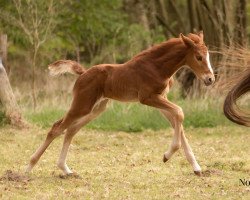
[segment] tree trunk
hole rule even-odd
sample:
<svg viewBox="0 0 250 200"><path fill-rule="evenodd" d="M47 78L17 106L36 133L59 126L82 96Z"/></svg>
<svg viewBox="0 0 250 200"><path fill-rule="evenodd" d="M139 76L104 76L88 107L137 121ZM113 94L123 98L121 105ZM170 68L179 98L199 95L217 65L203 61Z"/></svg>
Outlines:
<svg viewBox="0 0 250 200"><path fill-rule="evenodd" d="M0 60L0 99L2 104L4 108L6 117L10 120L10 124L19 127L23 127L27 125L23 122L20 110L16 102L16 100L11 87L10 84L7 74L3 65L2 62L1 57Z"/></svg>
<svg viewBox="0 0 250 200"><path fill-rule="evenodd" d="M234 37L235 42L242 46L246 46L247 34L246 27L246 1L244 0L239 0L239 3L237 4L236 13L236 17L235 15L236 21L236 28L233 30L235 30Z"/></svg>
<svg viewBox="0 0 250 200"><path fill-rule="evenodd" d="M80 51L80 47L78 43L76 46L75 44L76 48L76 51L75 49L76 53L76 59L79 64L81 60Z"/></svg>
<svg viewBox="0 0 250 200"><path fill-rule="evenodd" d="M36 60L37 56L38 48L37 46L34 46L34 51L32 59L32 78L31 89L33 104L33 108L34 112L37 106L36 89L35 91L36 86L35 84L36 80L36 76L35 72L36 66Z"/></svg>
<svg viewBox="0 0 250 200"><path fill-rule="evenodd" d="M10 68L4 69L4 64L6 67L7 63L7 36L6 34L2 34L1 36L0 34L0 100L3 106L5 114L11 125L13 125L19 127L24 127L28 125L22 120L21 112L16 102L15 96L14 95L7 75L6 70L10 71Z"/></svg>
<svg viewBox="0 0 250 200"><path fill-rule="evenodd" d="M1 34L0 37L0 55L2 59L3 65L5 66L5 70L6 70L8 74L10 70L7 63L7 34Z"/></svg>
<svg viewBox="0 0 250 200"><path fill-rule="evenodd" d="M156 0L156 4L157 6L158 12L156 12L156 18L165 30L164 29L164 34L166 38L170 38L168 37L173 36L178 37L178 33L177 35L176 33L168 23L169 19L168 18L167 7L165 3L167 3L163 0Z"/></svg>
<svg viewBox="0 0 250 200"><path fill-rule="evenodd" d="M197 24L196 8L196 4L194 0L188 0L187 5L188 3L188 10L190 25L190 32L194 32L192 31L197 30L198 27L197 26L198 22Z"/></svg>

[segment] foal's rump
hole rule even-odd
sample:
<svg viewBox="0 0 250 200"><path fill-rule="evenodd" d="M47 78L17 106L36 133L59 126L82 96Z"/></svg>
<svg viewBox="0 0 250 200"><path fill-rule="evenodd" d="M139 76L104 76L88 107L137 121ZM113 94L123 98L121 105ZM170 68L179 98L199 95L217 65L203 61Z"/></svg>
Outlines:
<svg viewBox="0 0 250 200"><path fill-rule="evenodd" d="M237 105L236 102L241 96L249 92L250 90L250 69L248 69L232 89L228 93L224 102L224 113L227 118L232 121L240 125L249 126L250 128L250 114L241 110L240 109Z"/></svg>
<svg viewBox="0 0 250 200"><path fill-rule="evenodd" d="M78 63L74 61L70 60L59 60L49 65L50 74L53 76L56 76L61 74L68 73L79 75L74 85L73 90L73 99L70 110L69 109L68 115L70 115L70 118L77 118L83 115L89 114L96 105L99 104L102 99L105 80L107 76L105 71L103 70L102 66L94 66L89 69L85 69Z"/></svg>

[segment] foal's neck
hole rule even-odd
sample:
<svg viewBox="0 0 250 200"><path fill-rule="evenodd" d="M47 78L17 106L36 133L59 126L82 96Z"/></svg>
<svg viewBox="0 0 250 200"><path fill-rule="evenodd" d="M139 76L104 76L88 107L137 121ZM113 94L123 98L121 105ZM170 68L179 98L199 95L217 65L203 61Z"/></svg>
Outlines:
<svg viewBox="0 0 250 200"><path fill-rule="evenodd" d="M162 77L167 78L171 77L174 73L178 71L185 63L185 57L187 53L187 48L184 44L180 38L173 38L175 39L171 39L166 42L159 45L152 49L152 56L154 57L155 61L155 65L158 70L160 70L160 73Z"/></svg>
<svg viewBox="0 0 250 200"><path fill-rule="evenodd" d="M182 67L185 63L185 57L187 53L188 49L184 44L180 38L174 38L167 41L153 47L145 51L138 55L138 58L145 61L149 62L151 67L152 67L156 70L157 70L160 76L165 79L169 78Z"/></svg>

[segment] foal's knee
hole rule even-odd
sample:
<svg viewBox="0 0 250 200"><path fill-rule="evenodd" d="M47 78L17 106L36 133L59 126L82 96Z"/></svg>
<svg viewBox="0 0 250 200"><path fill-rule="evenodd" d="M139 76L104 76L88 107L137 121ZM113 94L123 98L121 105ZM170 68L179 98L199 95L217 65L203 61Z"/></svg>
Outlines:
<svg viewBox="0 0 250 200"><path fill-rule="evenodd" d="M60 135L61 131L59 134L59 131L52 130L50 131L49 131L47 135L47 139L53 139Z"/></svg>
<svg viewBox="0 0 250 200"><path fill-rule="evenodd" d="M177 144L173 144L172 147L172 151L174 152L178 151L181 147L181 143L175 143Z"/></svg>
<svg viewBox="0 0 250 200"><path fill-rule="evenodd" d="M61 132L60 126L63 120L64 119L61 119L59 120L53 124L53 125L50 131L48 132L47 137L48 138L54 138L61 134L62 130Z"/></svg>
<svg viewBox="0 0 250 200"><path fill-rule="evenodd" d="M181 107L177 107L175 111L175 117L177 121L178 119L178 122L182 123L184 120L184 113Z"/></svg>

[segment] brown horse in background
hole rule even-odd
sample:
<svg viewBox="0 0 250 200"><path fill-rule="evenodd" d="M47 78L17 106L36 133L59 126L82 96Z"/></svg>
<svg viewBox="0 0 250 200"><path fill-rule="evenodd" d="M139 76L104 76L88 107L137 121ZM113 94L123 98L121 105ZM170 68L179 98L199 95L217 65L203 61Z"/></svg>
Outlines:
<svg viewBox="0 0 250 200"><path fill-rule="evenodd" d="M173 76L182 66L187 66L207 85L211 85L215 79L210 63L208 50L203 41L203 32L196 34L190 34L187 36L180 34L180 38L174 38L146 50L140 53L124 64L103 64L94 66L87 70L77 63L73 61L63 60L55 62L49 66L51 73L55 75L67 72L79 75L75 83L73 91L73 101L69 110L65 116L54 124L48 133L45 141L32 156L28 167L27 172L31 171L51 142L61 134L65 133L64 141L58 163L58 167L66 174L71 174L72 172L66 164L66 158L69 147L73 137L78 131L83 126L101 114L105 109L108 102L113 99L123 102L136 102L156 108L168 119L174 129L174 133L171 145L164 155L163 160L165 163L182 145L187 159L192 166L195 174L201 175L201 169L185 136L182 124L184 119L184 115L181 108L168 100L165 95L169 90L173 82Z"/></svg>
<svg viewBox="0 0 250 200"><path fill-rule="evenodd" d="M243 75L239 78L237 83L234 86L229 92L226 97L224 103L224 113L227 118L233 122L237 123L237 124L246 126L250 127L250 114L245 112L244 112L238 108L236 102L239 98L245 94L250 91L250 67L249 69L245 71Z"/></svg>

